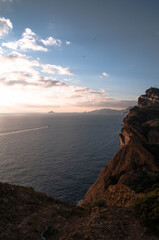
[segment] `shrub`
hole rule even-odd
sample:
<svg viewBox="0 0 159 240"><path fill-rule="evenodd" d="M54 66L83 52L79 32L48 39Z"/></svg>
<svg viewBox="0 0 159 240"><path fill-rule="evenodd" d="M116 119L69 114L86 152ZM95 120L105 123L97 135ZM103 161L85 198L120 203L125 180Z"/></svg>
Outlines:
<svg viewBox="0 0 159 240"><path fill-rule="evenodd" d="M159 233L159 188L156 188L156 189L150 192L144 194L144 196L137 199L134 206L134 212L137 217L147 226L156 231Z"/></svg>

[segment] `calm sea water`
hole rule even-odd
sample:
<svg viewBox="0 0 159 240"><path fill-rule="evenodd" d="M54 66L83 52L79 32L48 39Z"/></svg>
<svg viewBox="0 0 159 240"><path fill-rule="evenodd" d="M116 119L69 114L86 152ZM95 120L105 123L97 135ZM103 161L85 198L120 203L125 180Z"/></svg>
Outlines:
<svg viewBox="0 0 159 240"><path fill-rule="evenodd" d="M44 192L54 197L76 203L81 200L90 186L96 179L100 171L113 156L119 148L119 134L121 127L123 116L108 116L100 115L78 114L33 114L31 115L0 115L0 181L27 186L32 186L36 190Z"/></svg>

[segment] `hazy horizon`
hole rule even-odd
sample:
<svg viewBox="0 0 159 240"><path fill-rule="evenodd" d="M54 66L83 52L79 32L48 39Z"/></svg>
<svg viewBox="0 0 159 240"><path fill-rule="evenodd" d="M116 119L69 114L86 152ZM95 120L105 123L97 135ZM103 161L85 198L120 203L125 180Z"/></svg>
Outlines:
<svg viewBox="0 0 159 240"><path fill-rule="evenodd" d="M53 115L54 113L59 114L70 114L68 113L72 114L75 113L73 114L87 113L95 111L104 110L110 110L121 111L126 109L128 108L117 108L119 109L113 108L101 108L97 109L98 108L94 109L88 109L88 111L84 110L86 111L64 111L66 112L59 111L61 112L55 111L51 109L47 111L39 111L35 112L35 111L30 112L32 111L28 112L27 111L25 112L26 111L22 112L24 111L14 112L15 111L9 112L0 112L0 114L3 114L1 115L6 114L50 114L48 113L52 114L49 112L53 111ZM131 107L133 106L128 106Z"/></svg>

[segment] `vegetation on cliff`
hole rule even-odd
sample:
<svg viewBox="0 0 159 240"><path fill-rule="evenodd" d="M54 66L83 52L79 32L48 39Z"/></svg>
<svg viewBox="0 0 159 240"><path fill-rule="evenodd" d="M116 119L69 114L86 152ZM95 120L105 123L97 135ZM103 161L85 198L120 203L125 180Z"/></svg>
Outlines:
<svg viewBox="0 0 159 240"><path fill-rule="evenodd" d="M134 207L134 212L137 217L147 226L158 233L159 236L159 188L156 188L156 189L145 194L141 197L136 199Z"/></svg>

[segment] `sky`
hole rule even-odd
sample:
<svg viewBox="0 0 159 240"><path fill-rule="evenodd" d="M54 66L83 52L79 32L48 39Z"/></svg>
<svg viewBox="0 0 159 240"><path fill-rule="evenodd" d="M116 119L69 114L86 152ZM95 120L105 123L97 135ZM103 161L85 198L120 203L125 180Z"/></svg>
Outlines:
<svg viewBox="0 0 159 240"><path fill-rule="evenodd" d="M81 112L104 108L122 109L136 104L137 99L147 89L151 87L159 87L159 0L60 0L0 0L0 113L27 112L46 112L50 111L61 112Z"/></svg>

